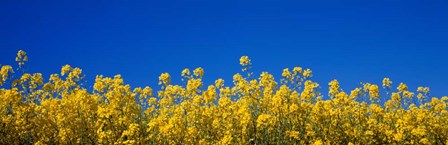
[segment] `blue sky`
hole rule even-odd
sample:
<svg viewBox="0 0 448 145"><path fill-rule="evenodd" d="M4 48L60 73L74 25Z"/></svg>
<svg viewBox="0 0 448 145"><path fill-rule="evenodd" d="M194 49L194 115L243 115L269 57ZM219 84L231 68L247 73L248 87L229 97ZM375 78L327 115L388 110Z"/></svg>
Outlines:
<svg viewBox="0 0 448 145"><path fill-rule="evenodd" d="M132 87L149 85L157 89L158 76L164 72L169 72L173 77L173 82L180 83L180 71L187 67L192 68L201 67L205 69L205 82L210 83L219 78L225 79L227 86L231 84L233 74L240 72L239 57L246 54L253 60L253 72L257 75L264 71L274 74L278 80L283 68L298 66L312 69L314 73L314 80L321 84L322 90L326 95L329 80L338 79L345 92L359 86L359 82L381 83L382 78L390 77L396 87L399 82L405 82L414 90L419 86L429 86L434 96L448 95L448 1L444 0L417 1L411 0L337 1L259 1L242 1L236 0L214 1L173 1L169 0L151 1L40 1L2 0L0 4L0 64L14 64L15 53L21 48L29 54L30 60L27 64L28 73L42 72L47 80L50 73L59 73L61 66L68 64L81 68L87 76L86 80L91 84L98 73L109 77L119 73Z"/></svg>

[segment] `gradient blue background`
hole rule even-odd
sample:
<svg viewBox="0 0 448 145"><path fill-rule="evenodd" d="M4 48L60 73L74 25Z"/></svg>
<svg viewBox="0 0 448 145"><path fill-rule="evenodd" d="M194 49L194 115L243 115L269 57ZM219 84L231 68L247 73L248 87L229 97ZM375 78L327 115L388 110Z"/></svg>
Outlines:
<svg viewBox="0 0 448 145"><path fill-rule="evenodd" d="M326 94L329 80L338 79L346 92L358 86L360 81L380 84L383 77L391 77L395 87L401 82L407 83L413 91L418 86L431 86L432 95L439 96L448 95L448 0L383 0L361 1L265 1L261 0L253 1L228 0L220 1L173 1L169 0L147 1L81 1L1 0L0 5L0 64L14 64L15 53L21 48L28 53L30 60L26 65L29 73L42 72L47 80L50 73L59 73L61 66L67 64L82 68L90 88L97 74L108 76L119 74L133 87L149 85L157 90L158 76L165 71L171 73L174 83L180 83L180 71L185 68L203 67L205 71L205 82L209 84L219 77L225 79L227 85L231 85L233 74L240 72L239 57L247 54L252 59L254 72L258 76L263 70L272 73L279 79L283 68L298 66L313 69L314 80L321 84L321 91Z"/></svg>

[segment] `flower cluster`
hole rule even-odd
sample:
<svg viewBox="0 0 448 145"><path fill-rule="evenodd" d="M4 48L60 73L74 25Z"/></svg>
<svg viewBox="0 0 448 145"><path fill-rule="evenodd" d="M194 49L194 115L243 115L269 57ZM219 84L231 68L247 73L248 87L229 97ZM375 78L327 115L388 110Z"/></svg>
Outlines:
<svg viewBox="0 0 448 145"><path fill-rule="evenodd" d="M153 93L152 87L133 88L124 82L119 74L113 77L97 76L92 88L87 88L82 84L84 77L81 69L67 65L62 67L60 74L52 74L46 82L40 73L29 74L25 72L17 78L11 77L14 72L11 66L3 65L0 72L0 144L317 144L448 144L448 96L430 98L429 87L420 87L413 93L406 84L402 83L395 87L389 78L384 79L382 86L390 92L386 96L378 85L365 83L349 92L344 91L337 80L332 80L329 84L328 99L323 99L319 84L311 80L312 70L295 67L291 71L287 68L283 70L281 81L277 82L272 74L263 71L258 78L244 77L238 73L233 76L233 86L226 86L223 79L216 79L215 83L207 86L203 84L204 69L198 68L191 72L188 68L181 71L185 85L172 84L170 74L162 73L159 78L160 89ZM245 56L239 59L245 73L251 65L249 57ZM27 61L26 52L20 51L17 58L20 68Z"/></svg>

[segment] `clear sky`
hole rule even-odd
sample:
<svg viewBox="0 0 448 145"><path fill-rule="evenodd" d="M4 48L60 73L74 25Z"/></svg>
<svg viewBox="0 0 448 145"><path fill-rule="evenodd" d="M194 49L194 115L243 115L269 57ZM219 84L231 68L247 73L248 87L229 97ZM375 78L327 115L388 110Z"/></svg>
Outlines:
<svg viewBox="0 0 448 145"><path fill-rule="evenodd" d="M391 77L395 87L401 82L407 83L413 91L418 85L431 87L432 95L440 96L448 94L448 0L418 0L326 1L322 0L292 1L266 1L262 0L252 1L230 0L217 1L213 0L194 1L178 0L136 1L114 0L83 1L1 0L0 5L0 64L14 64L15 53L21 48L28 53L30 60L27 64L28 73L42 72L47 80L50 73L59 73L62 65L69 64L82 69L90 86L98 73L109 77L119 73L132 87L149 85L157 90L158 76L164 72L170 72L175 83L180 83L180 71L185 68L203 67L205 71L205 82L210 83L219 78L226 80L227 86L231 84L233 74L240 72L239 57L246 54L252 59L254 72L258 76L263 70L272 73L279 79L283 68L298 66L313 69L314 80L322 85L321 91L327 94L328 82L337 78L346 92L358 86L360 81L380 84L383 77Z"/></svg>

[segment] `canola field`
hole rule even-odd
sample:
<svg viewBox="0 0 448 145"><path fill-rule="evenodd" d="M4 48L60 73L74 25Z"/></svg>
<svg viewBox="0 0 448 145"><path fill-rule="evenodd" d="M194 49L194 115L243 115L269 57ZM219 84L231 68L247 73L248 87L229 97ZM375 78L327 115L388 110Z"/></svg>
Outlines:
<svg viewBox="0 0 448 145"><path fill-rule="evenodd" d="M448 96L430 96L430 89L426 87L419 87L415 90L410 90L406 84L393 82L390 78L384 78L382 84L363 83L357 88L344 92L336 79L322 86L312 80L312 71L301 67L285 68L280 77L264 72L255 77L251 71L251 59L244 55L239 61L243 70L233 76L233 85L226 86L223 79L216 80L214 84L205 86L202 80L204 76L204 69L200 68L190 69L186 68L181 72L183 84L172 84L170 73L162 73L159 77L159 86L132 87L124 82L120 75L109 77L97 75L92 88L84 86L82 69L68 65L63 66L60 73L44 76L40 73L28 73L23 69L29 59L25 51L18 51L16 59L17 64L10 65L2 64L0 72L0 144L172 144L223 144L335 144L339 145L372 144L448 144ZM321 88L328 88L329 92L320 92Z"/></svg>

